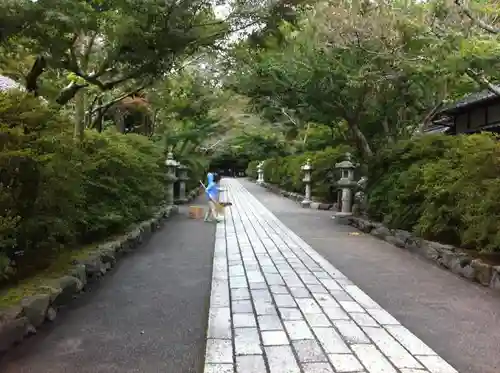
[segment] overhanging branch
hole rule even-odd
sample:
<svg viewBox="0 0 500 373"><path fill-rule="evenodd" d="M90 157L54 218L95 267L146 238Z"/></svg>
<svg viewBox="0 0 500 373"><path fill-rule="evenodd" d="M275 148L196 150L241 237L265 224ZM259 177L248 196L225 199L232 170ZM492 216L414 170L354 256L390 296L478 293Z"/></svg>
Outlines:
<svg viewBox="0 0 500 373"><path fill-rule="evenodd" d="M73 99L79 90L88 86L88 84L80 84L72 82L67 86L61 90L57 98L56 97L56 102L60 105L64 105Z"/></svg>
<svg viewBox="0 0 500 373"><path fill-rule="evenodd" d="M478 83L481 87L486 88L491 92L498 96L500 96L500 88L492 83L485 77L480 73L470 68L467 68L465 72L469 77Z"/></svg>
<svg viewBox="0 0 500 373"><path fill-rule="evenodd" d="M419 126L419 132L422 133L427 127L434 117L438 112L444 105L444 101L441 101L436 105L428 112Z"/></svg>
<svg viewBox="0 0 500 373"><path fill-rule="evenodd" d="M94 108L90 114L94 114L95 113L103 110L105 111L118 102L139 92L146 88L150 83L146 83L135 89L117 97L111 100L106 103Z"/></svg>
<svg viewBox="0 0 500 373"><path fill-rule="evenodd" d="M464 5L462 0L455 0L455 3L470 20L480 28L492 34L500 34L500 28L498 28L485 22L478 18Z"/></svg>
<svg viewBox="0 0 500 373"><path fill-rule="evenodd" d="M26 77L26 88L28 92L32 92L35 96L38 96L38 82L37 84L38 79L43 73L47 65L46 59L42 56L37 56L37 57L30 71Z"/></svg>

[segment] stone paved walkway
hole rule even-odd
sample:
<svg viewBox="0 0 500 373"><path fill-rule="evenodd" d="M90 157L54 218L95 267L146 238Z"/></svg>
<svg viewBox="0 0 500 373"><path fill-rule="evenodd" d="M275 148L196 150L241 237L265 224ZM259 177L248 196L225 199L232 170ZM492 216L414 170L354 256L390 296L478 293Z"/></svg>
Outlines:
<svg viewBox="0 0 500 373"><path fill-rule="evenodd" d="M225 223L218 224L216 234L204 373L317 373L350 372L387 373L457 373L454 369L294 233L285 226L235 179L223 181L228 191L222 196L233 203L233 207L227 209Z"/></svg>

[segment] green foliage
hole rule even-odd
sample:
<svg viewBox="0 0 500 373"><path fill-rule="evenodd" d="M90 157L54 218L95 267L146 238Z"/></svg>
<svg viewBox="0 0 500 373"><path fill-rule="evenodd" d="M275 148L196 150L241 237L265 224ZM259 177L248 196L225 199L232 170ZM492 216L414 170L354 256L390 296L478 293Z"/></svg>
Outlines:
<svg viewBox="0 0 500 373"><path fill-rule="evenodd" d="M500 145L493 135L483 134L479 135L449 137L441 135L426 136L419 139L397 143L394 147L381 152L369 166L368 205L368 211L371 216L386 223L391 227L412 230L426 238L470 248L489 251L500 251L500 237L499 233L500 205L498 194L500 190Z"/></svg>
<svg viewBox="0 0 500 373"><path fill-rule="evenodd" d="M76 146L70 133L65 129L72 127L68 120L37 99L21 93L0 93L0 257L14 260L18 278L22 278L48 265L54 256L60 252L122 231L132 223L150 216L153 208L159 205L164 196L163 149L144 137L137 135L123 135L112 132L98 133L88 132L85 140Z"/></svg>
<svg viewBox="0 0 500 373"><path fill-rule="evenodd" d="M313 10L302 11L295 14L293 25L285 22L279 25L279 40L271 36L256 46L252 40L241 42L232 52L237 65L226 80L231 88L250 97L254 109L273 122L285 121L295 134L304 130L304 124L311 122L322 124L338 132L339 138L357 148L360 154L366 159L395 140L408 138L424 124L428 124L431 110L442 103L487 85L489 78L493 82L499 78L498 33L491 34L478 27L470 27L453 2L438 0L422 2L385 2L376 6L372 4L346 1L315 4ZM484 14L498 14L498 6L489 8L483 4L474 8L481 19Z"/></svg>
<svg viewBox="0 0 500 373"><path fill-rule="evenodd" d="M6 254L2 253L0 253L0 283L3 281L8 280L15 272L11 265L11 261L7 256Z"/></svg>
<svg viewBox="0 0 500 373"><path fill-rule="evenodd" d="M78 155L82 157L78 162L81 166L83 189L86 204L77 222L80 236L87 241L94 241L98 238L102 238L108 235L110 231L119 231L132 222L144 219L151 214L151 208L158 206L164 195L164 183L165 171L163 167L164 158L162 148L158 146L153 146L150 140L143 136L132 134L124 135L113 132L108 132L101 134L90 132L82 145Z"/></svg>
<svg viewBox="0 0 500 373"><path fill-rule="evenodd" d="M183 72L173 75L173 79L158 84L150 95L149 100L156 108L156 133L153 139L163 143L164 149L172 151L176 160L189 168L189 179L186 187L190 189L199 186L199 180L203 180L209 164L203 145L209 140L225 131L224 127L220 125L218 118L214 113L214 109L220 104L220 91L210 85L210 80L198 73L192 72Z"/></svg>
<svg viewBox="0 0 500 373"><path fill-rule="evenodd" d="M14 9L12 4L7 3L0 6L0 13L15 10L18 14L17 22L7 23L6 35L23 36L19 40L35 54L45 56L49 67L70 73L67 81L77 83L70 77L77 78L81 83L97 86L104 91L131 80L143 80L147 78L155 78L170 70L182 55L191 55L203 47L210 46L228 31L227 25L221 20L217 21L213 12L212 5L203 1L193 0L175 4L170 2L152 0L140 1L128 1L121 0L105 2L105 6L82 0L40 0L17 2Z"/></svg>
<svg viewBox="0 0 500 373"><path fill-rule="evenodd" d="M303 172L300 167L309 159L313 168L312 173L312 195L319 200L324 201L335 201L336 189L335 184L339 177L335 164L343 160L344 154L351 149L346 146L334 147L329 148L316 152L309 152L298 155L272 158L265 161L264 168L264 178L266 182L279 186L285 190L300 193L304 193ZM252 169L248 168L247 173L253 173Z"/></svg>
<svg viewBox="0 0 500 373"><path fill-rule="evenodd" d="M257 167L259 163L259 161L251 161L250 163L249 161L246 171L246 175L250 178L256 180L258 177Z"/></svg>
<svg viewBox="0 0 500 373"><path fill-rule="evenodd" d="M215 168L238 170L244 171L252 160L264 160L269 157L282 156L289 154L286 148L286 144L278 139L276 135L271 135L252 133L247 133L230 139L226 145L212 155L211 162L211 166Z"/></svg>
<svg viewBox="0 0 500 373"><path fill-rule="evenodd" d="M412 175L418 174L423 164L432 159L438 159L443 156L445 150L451 146L450 142L456 141L454 137L430 135L416 140L399 141L394 147L386 149L378 153L376 157L368 164L368 181L367 188L369 192L369 214L380 221L384 216L388 224L391 220L402 229L410 229L415 223L415 216L419 214L417 210L423 201L416 185L411 185L406 181L400 183L400 175L406 172ZM392 209L388 206L392 203L400 203L400 208ZM398 193L406 189L414 191L403 196ZM388 193L389 190L399 191L392 193ZM398 217L391 216L397 213Z"/></svg>

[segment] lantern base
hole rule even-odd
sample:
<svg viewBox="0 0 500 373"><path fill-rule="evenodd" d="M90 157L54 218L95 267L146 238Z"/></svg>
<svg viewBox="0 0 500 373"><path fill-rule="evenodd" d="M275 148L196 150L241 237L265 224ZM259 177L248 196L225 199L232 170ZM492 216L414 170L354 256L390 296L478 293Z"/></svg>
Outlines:
<svg viewBox="0 0 500 373"><path fill-rule="evenodd" d="M301 202L301 206L304 208L309 208L312 202L311 200L305 200L307 199L304 200Z"/></svg>
<svg viewBox="0 0 500 373"><path fill-rule="evenodd" d="M333 214L331 218L333 220L338 224L343 225L348 225L349 223L349 219L354 215L350 212L337 212Z"/></svg>
<svg viewBox="0 0 500 373"><path fill-rule="evenodd" d="M178 198L177 200L176 198L175 204L185 204L189 201L188 200L187 198Z"/></svg>

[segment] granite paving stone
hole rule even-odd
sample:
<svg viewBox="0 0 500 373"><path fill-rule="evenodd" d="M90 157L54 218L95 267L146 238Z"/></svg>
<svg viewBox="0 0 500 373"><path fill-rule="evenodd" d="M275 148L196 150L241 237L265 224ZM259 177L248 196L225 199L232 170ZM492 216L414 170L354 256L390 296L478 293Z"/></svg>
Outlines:
<svg viewBox="0 0 500 373"><path fill-rule="evenodd" d="M240 373L459 373L370 297L279 220L235 179L224 179L223 183L225 190L221 197L232 202L232 206L226 209L224 220L217 226L209 321L204 373L226 373L235 369Z"/></svg>

